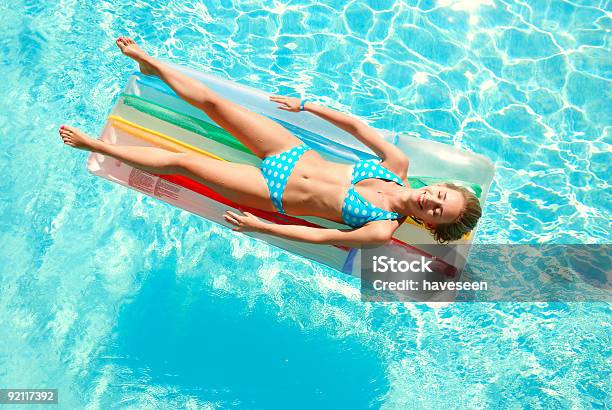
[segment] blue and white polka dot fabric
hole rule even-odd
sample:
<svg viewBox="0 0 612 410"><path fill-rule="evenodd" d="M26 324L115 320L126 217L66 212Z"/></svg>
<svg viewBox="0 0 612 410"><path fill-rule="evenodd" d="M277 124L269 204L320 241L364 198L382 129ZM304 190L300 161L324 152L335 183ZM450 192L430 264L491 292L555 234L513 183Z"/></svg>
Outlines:
<svg viewBox="0 0 612 410"><path fill-rule="evenodd" d="M382 166L379 161L373 159L359 161L353 168L351 184L343 204L342 213L343 221L348 225L354 227L360 227L371 221L381 220L396 219L402 218L400 214L394 212L390 212L375 206L365 199L355 190L354 185L360 181L365 179L372 178L382 179L392 181L404 187L404 185L401 179Z"/></svg>
<svg viewBox="0 0 612 410"><path fill-rule="evenodd" d="M304 144L292 148L280 154L267 157L263 159L260 165L261 170L270 192L270 196L273 203L280 214L286 214L282 205L282 198L289 176L293 170L297 162L304 153L312 148Z"/></svg>

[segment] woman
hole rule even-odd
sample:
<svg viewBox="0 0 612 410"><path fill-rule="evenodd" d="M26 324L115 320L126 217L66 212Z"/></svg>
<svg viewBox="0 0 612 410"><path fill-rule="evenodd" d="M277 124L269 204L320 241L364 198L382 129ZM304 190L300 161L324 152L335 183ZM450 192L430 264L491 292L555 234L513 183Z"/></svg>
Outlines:
<svg viewBox="0 0 612 410"><path fill-rule="evenodd" d="M181 73L148 55L129 37L120 37L116 42L122 53L138 62L142 73L158 77L171 87L180 97L201 110L263 160L259 169L250 165L225 162L192 153L177 153L158 148L114 145L89 137L79 130L68 126L61 126L59 133L66 145L113 157L132 166L156 174L180 174L202 183L234 202L268 211L320 217L352 226L351 230L329 229L290 225L269 224L247 212L240 214L229 211L223 217L239 231L256 231L304 242L344 245L354 247L385 244L407 217L424 224L438 242L457 240L474 228L481 215L479 200L466 189L450 184L439 184L414 190L404 185L409 163L407 157L396 147L383 139L367 125L342 113L310 102L302 103L296 98L273 96L269 99L279 104L278 108L293 112L308 111L350 133L376 153L382 161L366 160L352 166L327 161L276 122L225 99L201 83Z"/></svg>

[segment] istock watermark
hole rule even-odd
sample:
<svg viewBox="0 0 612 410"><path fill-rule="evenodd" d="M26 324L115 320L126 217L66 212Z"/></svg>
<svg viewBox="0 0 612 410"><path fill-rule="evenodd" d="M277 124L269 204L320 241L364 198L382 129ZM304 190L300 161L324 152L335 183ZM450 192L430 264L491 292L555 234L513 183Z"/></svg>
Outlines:
<svg viewBox="0 0 612 410"><path fill-rule="evenodd" d="M362 300L387 302L400 301L428 301L539 302L612 302L612 247L606 244L600 245L523 244L519 245L474 245L470 248L465 245L420 245L413 248L388 246L361 250L361 282Z"/></svg>
<svg viewBox="0 0 612 410"><path fill-rule="evenodd" d="M431 259L427 259L421 255L420 259L408 261L409 260L397 260L393 257L389 257L384 255L380 256L373 255L372 259L373 265L373 271L383 273L390 271L399 272L433 272L431 265L434 261Z"/></svg>

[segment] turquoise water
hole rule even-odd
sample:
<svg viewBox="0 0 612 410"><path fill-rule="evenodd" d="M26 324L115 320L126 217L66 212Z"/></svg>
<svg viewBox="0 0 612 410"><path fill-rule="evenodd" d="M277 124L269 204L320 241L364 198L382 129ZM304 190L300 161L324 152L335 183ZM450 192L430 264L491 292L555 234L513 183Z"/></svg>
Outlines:
<svg viewBox="0 0 612 410"><path fill-rule="evenodd" d="M359 302L357 282L342 275L86 173L84 153L63 147L55 132L61 123L71 123L97 135L134 66L115 49L113 38L130 34L155 55L274 93L317 96L328 105L358 115L377 127L414 134L488 155L498 169L477 239L481 243L609 243L611 200L609 186L612 15L609 1L335 1L199 1L139 2L16 1L0 0L0 170L0 239L0 387L59 388L60 408L327 408L599 407L609 404L610 310L607 304L458 304L437 310L421 305L372 305Z"/></svg>

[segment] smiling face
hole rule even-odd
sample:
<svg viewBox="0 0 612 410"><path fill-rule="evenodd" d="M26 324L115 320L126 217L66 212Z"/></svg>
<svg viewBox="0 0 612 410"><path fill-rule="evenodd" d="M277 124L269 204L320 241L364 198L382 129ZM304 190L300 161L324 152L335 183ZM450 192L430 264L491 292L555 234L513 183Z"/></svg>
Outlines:
<svg viewBox="0 0 612 410"><path fill-rule="evenodd" d="M412 215L427 224L433 225L448 224L456 221L464 209L466 205L464 197L459 191L442 185L432 185L417 189L412 191L409 198L409 203Z"/></svg>

